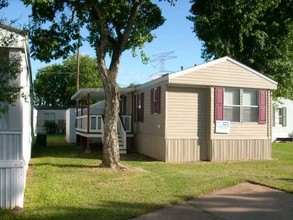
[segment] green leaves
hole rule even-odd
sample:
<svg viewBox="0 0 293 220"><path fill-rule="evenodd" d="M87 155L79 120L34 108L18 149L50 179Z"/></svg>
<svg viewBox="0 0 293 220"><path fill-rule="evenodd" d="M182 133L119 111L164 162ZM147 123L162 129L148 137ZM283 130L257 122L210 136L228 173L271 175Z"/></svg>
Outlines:
<svg viewBox="0 0 293 220"><path fill-rule="evenodd" d="M201 0L194 0L190 11L193 15L187 18L194 22L194 31L199 39L203 41L202 57L208 60L212 58L217 58L225 56L230 56L266 75L276 80L279 84L278 89L275 93L275 95L289 98L293 98L292 94L293 90L292 82L293 74L292 61L293 63L292 48L293 42L292 27L293 23L292 18L293 5L292 0L274 0L270 1L264 0L255 1L251 0L238 0L234 1L214 0L209 1Z"/></svg>
<svg viewBox="0 0 293 220"><path fill-rule="evenodd" d="M142 48L145 43L150 42L155 38L150 32L164 23L164 19L158 6L149 0L143 1L118 1L114 0L100 1L87 0L83 1L53 1L45 0L41 1L29 0L24 0L24 4L32 6L32 23L29 28L30 34L32 56L40 60L48 62L53 59L66 58L76 50L76 42L78 38L78 31L85 27L88 32L82 31L88 36L83 36L83 39L87 40L96 52L98 56L106 53L111 56L115 54L115 59L117 59L117 51L120 57L122 51L137 47ZM107 42L103 42L103 51L97 51L98 45L102 42L100 37L105 35ZM136 13L136 4L140 5ZM175 1L167 1L172 5Z"/></svg>
<svg viewBox="0 0 293 220"><path fill-rule="evenodd" d="M75 104L71 99L71 97L76 91L76 56L72 56L61 64L56 65L56 64L48 66L38 70L34 84L35 94L35 104L38 106L71 106ZM93 88L102 87L102 83L99 77L97 69L97 63L95 59L88 56L80 56L80 88Z"/></svg>

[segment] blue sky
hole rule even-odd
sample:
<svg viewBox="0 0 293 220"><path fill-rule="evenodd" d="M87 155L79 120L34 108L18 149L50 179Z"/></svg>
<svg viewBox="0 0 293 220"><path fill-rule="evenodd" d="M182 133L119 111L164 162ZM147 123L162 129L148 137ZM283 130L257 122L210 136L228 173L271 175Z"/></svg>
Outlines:
<svg viewBox="0 0 293 220"><path fill-rule="evenodd" d="M178 0L175 7L171 7L167 2L159 2L158 5L162 9L163 15L166 19L165 23L154 32L157 36L155 40L145 45L144 51L152 60L156 57L152 55L175 51L170 55L177 57L172 59L166 60L165 69L167 71L175 72L180 70L181 66L185 69L193 66L204 62L201 58L201 44L192 31L193 23L186 19L189 14L190 5L189 0ZM130 50L123 53L117 81L119 85L126 86L132 83L143 83L150 80L150 75L157 73L161 70L157 62L152 62L146 65L142 63L140 56L132 57ZM10 4L8 8L0 11L0 16L9 19L19 19L16 24L20 26L24 24L28 24L29 20L30 9L25 7L21 1L17 0L9 0ZM43 67L49 64L32 59L33 77L38 69ZM88 54L94 58L94 50L86 44L80 49L81 54ZM60 60L56 61L52 61L50 64L60 62Z"/></svg>

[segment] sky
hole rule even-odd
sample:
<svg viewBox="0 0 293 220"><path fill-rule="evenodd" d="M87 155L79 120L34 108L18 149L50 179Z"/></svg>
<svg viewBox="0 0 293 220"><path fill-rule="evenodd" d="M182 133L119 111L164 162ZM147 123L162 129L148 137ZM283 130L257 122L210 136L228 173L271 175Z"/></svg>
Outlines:
<svg viewBox="0 0 293 220"><path fill-rule="evenodd" d="M193 23L185 18L190 14L189 10L192 4L187 0L177 0L175 7L170 6L168 3L155 0L162 11L162 13L166 20L163 25L153 32L157 36L152 42L145 45L144 51L150 59L155 61L143 64L139 55L137 57L133 57L131 51L125 51L122 55L120 67L117 80L118 84L123 87L127 86L131 83L140 84L150 81L152 76L160 72L160 63L155 55L169 54L171 58L165 60L164 70L168 72L176 72L181 70L181 66L184 69L200 64L204 62L201 56L201 44L192 31ZM9 0L10 5L6 8L0 11L0 17L10 19L18 19L16 23L17 28L29 23L30 8L26 8L20 0ZM41 61L31 59L33 76L34 79L37 70L50 64L63 62L61 60L53 61L49 63L40 62ZM88 44L84 44L80 49L81 54L86 55L95 56L94 51Z"/></svg>

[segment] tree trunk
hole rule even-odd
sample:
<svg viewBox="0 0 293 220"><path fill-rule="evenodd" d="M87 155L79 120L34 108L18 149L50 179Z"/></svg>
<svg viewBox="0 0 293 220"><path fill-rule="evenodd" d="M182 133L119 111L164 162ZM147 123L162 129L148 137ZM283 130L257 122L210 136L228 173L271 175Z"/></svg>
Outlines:
<svg viewBox="0 0 293 220"><path fill-rule="evenodd" d="M112 168L117 168L121 166L119 162L120 161L119 152L119 148L117 128L117 122L119 114L119 91L117 87L116 88L116 83L115 74L108 74L108 77L103 77L103 81L105 94L105 107L104 126L104 130L103 153L103 158L101 166Z"/></svg>

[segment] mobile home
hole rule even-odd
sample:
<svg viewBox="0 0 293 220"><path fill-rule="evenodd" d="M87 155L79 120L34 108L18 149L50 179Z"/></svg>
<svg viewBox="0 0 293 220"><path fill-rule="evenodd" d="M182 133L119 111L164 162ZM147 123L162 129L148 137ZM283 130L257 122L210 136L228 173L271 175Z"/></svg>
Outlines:
<svg viewBox="0 0 293 220"><path fill-rule="evenodd" d="M216 161L261 159L269 159L271 155L272 121L272 91L278 87L276 82L258 72L228 57L224 57L219 59L172 74L168 74L139 86L128 92L121 94L121 103L120 112L129 118L130 128L135 140L134 145L138 152L162 161L169 162ZM91 126L90 120L87 125Z"/></svg>
<svg viewBox="0 0 293 220"><path fill-rule="evenodd" d="M8 35L14 36L16 40L13 44L4 47L9 49L7 56L16 55L21 59L21 72L17 79L12 82L7 83L15 83L22 88L20 94L14 106L9 105L8 110L0 119L0 186L0 208L8 209L18 207L23 207L24 199L24 193L26 177L26 173L28 168L28 164L31 156L31 148L33 131L32 127L33 121L32 115L33 111L32 105L33 101L32 88L31 68L28 44L28 35L23 31L0 23L0 33L2 38Z"/></svg>
<svg viewBox="0 0 293 220"><path fill-rule="evenodd" d="M272 139L273 141L282 140L293 140L293 100L281 98L277 98L279 99L275 101L273 111L273 122L272 135Z"/></svg>

